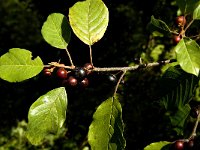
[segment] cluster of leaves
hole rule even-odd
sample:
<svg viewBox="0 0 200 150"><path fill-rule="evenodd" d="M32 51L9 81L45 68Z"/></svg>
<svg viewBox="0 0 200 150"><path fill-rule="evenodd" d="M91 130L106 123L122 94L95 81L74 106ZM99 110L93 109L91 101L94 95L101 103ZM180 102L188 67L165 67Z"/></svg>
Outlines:
<svg viewBox="0 0 200 150"><path fill-rule="evenodd" d="M187 18L188 23L184 26L182 28L183 33L179 33L179 30L173 30L163 21L159 19L155 19L153 15L151 18L151 25L149 26L154 32L155 30L165 35L170 35L168 34L177 35L181 35L182 36L180 40L174 48L174 50L176 53L176 59L178 61L171 65L174 66L169 67L162 77L161 83L165 86L163 91L165 91L164 96L160 100L162 106L166 109L166 113L170 120L172 127L176 132L178 136L184 136L187 140L187 135L185 135L184 130L187 125L187 121L190 117L191 108L189 104L194 96L195 91L199 81L199 61L200 56L199 51L200 48L198 43L193 39L187 36L187 31L190 26L194 21L199 20L199 1L177 1L176 2L180 9L180 14L184 14ZM161 142L156 142L149 145L145 147L145 150L156 149L167 149L176 142L160 141Z"/></svg>

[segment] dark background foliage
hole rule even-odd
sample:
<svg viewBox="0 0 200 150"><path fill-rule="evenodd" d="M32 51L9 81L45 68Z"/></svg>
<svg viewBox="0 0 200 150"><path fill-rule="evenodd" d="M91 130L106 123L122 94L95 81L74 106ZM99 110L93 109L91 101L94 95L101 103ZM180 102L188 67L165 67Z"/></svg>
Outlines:
<svg viewBox="0 0 200 150"><path fill-rule="evenodd" d="M166 58L166 53L170 51L172 44L171 37L158 37L152 40L151 33L147 30L147 26L150 20L151 15L163 20L170 26L174 27L174 19L177 15L177 7L172 0L131 0L112 0L108 1L104 1L109 10L109 25L103 38L93 46L93 55L94 65L99 67L124 66L128 66L135 62L135 58L139 58L143 52L149 58L144 61L150 62L155 60L149 55L152 49L158 44L165 44L165 52L157 60L161 60ZM123 110L123 118L125 125L125 130L124 135L127 141L127 150L131 149L140 150L152 142L164 140L172 140L176 136L170 127L169 120L164 117L165 110L159 104L159 79L162 74L160 67L157 67L143 70L143 69L128 73L125 79L125 83L120 86L119 92ZM34 56L40 56L45 64L49 62L62 60L60 61L66 64L70 64L64 51L61 51L48 45L43 39L40 32L42 25L50 13L58 12L68 16L68 9L77 1L55 0L0 0L0 55L4 54L11 48L19 47L31 50ZM84 141L88 131L88 127L92 120L92 115L96 108L100 103L108 98L113 91L113 87L104 81L103 74L96 74L90 78L92 82L86 90L75 88L66 88L68 93L68 107L66 124L65 126L67 130L65 135L55 140L54 144L45 144L39 147L49 147L49 149L78 149ZM45 78L42 73L36 77L20 83L11 83L1 80L0 85L1 104L0 107L0 135L9 141L6 141L1 138L0 142L0 146L4 147L8 147L10 141L19 140L18 136L14 139L11 133L13 128L17 126L18 121L27 120L27 115L29 107L39 96L56 87L61 86L56 78ZM69 46L69 50L75 65L82 66L89 61L89 47L83 44L73 33ZM29 149L35 149L26 142L21 142L21 148ZM12 146L16 148L15 141L9 145Z"/></svg>

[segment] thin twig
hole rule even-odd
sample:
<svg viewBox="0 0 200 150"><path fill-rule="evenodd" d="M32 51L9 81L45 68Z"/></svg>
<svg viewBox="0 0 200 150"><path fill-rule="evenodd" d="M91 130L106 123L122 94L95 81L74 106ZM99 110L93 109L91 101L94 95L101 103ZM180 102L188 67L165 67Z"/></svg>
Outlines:
<svg viewBox="0 0 200 150"><path fill-rule="evenodd" d="M192 139L196 136L196 132L200 119L200 113L198 113L198 114L194 127L192 132L189 138L188 139L188 140ZM199 109L197 110L199 111Z"/></svg>
<svg viewBox="0 0 200 150"><path fill-rule="evenodd" d="M106 68L105 66L105 68L101 68L95 67L92 71L102 72L107 71L124 71L122 72L126 71L130 71L135 70L139 68L146 68L156 66L158 66L162 64L167 64L171 62L171 60L164 60L166 61L156 62L145 64L141 64L133 66L127 67L110 67Z"/></svg>
<svg viewBox="0 0 200 150"><path fill-rule="evenodd" d="M94 67L92 57L92 50L91 45L89 45L90 53L90 62L93 67Z"/></svg>
<svg viewBox="0 0 200 150"><path fill-rule="evenodd" d="M191 20L184 30L185 31L181 34L185 34L185 33L189 27L190 27L194 20Z"/></svg>
<svg viewBox="0 0 200 150"><path fill-rule="evenodd" d="M67 48L65 49L69 58L69 59L71 66L74 66L71 56Z"/></svg>
<svg viewBox="0 0 200 150"><path fill-rule="evenodd" d="M126 73L126 69L125 72L124 70L120 77L116 85L115 90L113 95L115 96L116 94L120 83Z"/></svg>
<svg viewBox="0 0 200 150"><path fill-rule="evenodd" d="M164 61L156 62L144 64L134 65L136 66L124 67L100 67L102 68L98 67L95 67L91 69L91 71L98 72L104 72L119 71L131 71L141 68L147 68L161 65L168 64L174 61L172 60L166 60ZM64 64L60 64L57 62L56 62L47 63L50 65L44 65L44 67L53 67L51 66L58 67L62 67L68 69L74 69L75 67L74 65L70 66L65 66Z"/></svg>

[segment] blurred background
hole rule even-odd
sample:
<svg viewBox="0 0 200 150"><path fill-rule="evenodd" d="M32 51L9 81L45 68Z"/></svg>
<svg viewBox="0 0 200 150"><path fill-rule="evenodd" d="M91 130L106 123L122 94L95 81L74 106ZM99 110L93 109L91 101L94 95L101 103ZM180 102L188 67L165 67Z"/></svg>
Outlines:
<svg viewBox="0 0 200 150"><path fill-rule="evenodd" d="M68 98L68 102L67 119L65 125L56 136L48 135L43 144L36 147L31 145L26 139L24 135L27 123L27 116L29 108L33 102L43 94L62 85L54 78L45 78L41 72L38 76L20 83L9 83L0 79L0 150L35 150L77 150L81 149L87 145L86 138L89 126L92 120L92 115L98 105L109 97L112 92L114 87L108 83L102 78L103 74L97 74L92 79L91 85L87 89L67 88ZM173 43L171 36L164 36L160 34L153 35L147 28L151 15L166 22L171 28L175 28L175 19L177 15L178 8L174 0L131 0L111 0L109 1L104 1L109 10L109 24L106 32L103 38L92 46L93 52L93 61L95 66L100 67L125 66L130 66L137 63L138 58L142 57L145 62L150 62L174 58ZM172 141L177 136L170 127L170 123L168 119L164 117L165 111L159 104L159 99L162 94L159 88L159 81L163 71L161 67L155 67L153 68L143 69L127 73L124 79L124 83L120 85L119 93L123 111L123 119L125 126L124 134L127 143L126 150L141 150L147 145L153 142L164 140ZM11 48L23 48L31 51L34 56L40 56L45 64L59 60L69 66L69 61L65 52L52 47L45 42L40 32L44 21L50 13L58 12L68 16L68 9L77 1L55 0L0 0L0 54L2 55L7 52ZM89 61L89 48L73 34L68 48L74 63L77 66L82 66ZM194 23L194 32L196 29Z"/></svg>

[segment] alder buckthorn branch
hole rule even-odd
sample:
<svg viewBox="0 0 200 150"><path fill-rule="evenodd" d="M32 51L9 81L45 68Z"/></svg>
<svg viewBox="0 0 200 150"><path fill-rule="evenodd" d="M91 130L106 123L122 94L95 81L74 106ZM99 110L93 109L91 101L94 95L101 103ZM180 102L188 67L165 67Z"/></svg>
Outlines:
<svg viewBox="0 0 200 150"><path fill-rule="evenodd" d="M180 150L184 149L185 146L187 146L186 149L187 147L192 148L194 145L194 141L193 141L196 136L196 132L200 119L200 113L198 113L193 129L191 134L188 138L184 139L180 139L176 140L173 142L172 143L174 144L172 144L175 149L176 150ZM200 111L200 107L199 105L197 110L198 112Z"/></svg>
<svg viewBox="0 0 200 150"><path fill-rule="evenodd" d="M143 63L133 66L127 67L94 67L88 70L90 70L96 72L104 72L119 71L131 71L141 68L146 68L162 65L168 64L174 62L174 60L166 60L158 62L146 63L147 64ZM50 65L44 65L44 67L60 67L73 70L74 69L77 67L73 66L66 66L63 64L61 64L57 62L56 62L47 63Z"/></svg>
<svg viewBox="0 0 200 150"><path fill-rule="evenodd" d="M158 62L148 63L147 64L143 63L141 59L138 65L127 67L107 67L103 68L97 67L92 66L92 64L88 63L81 67L73 66L75 65L69 66L64 66L66 65L59 62L51 62L47 64L49 65L44 65L44 71L46 76L50 76L53 71L56 67L58 68L56 73L58 78L63 79L63 83L63 84L67 83L72 86L76 86L78 83L78 79L82 81L79 84L83 87L87 87L89 83L89 82L86 76L90 74L92 72L107 72L118 71L118 73L122 72L122 73L118 80L117 79L115 75L111 76L109 76L109 80L112 81L115 87L113 95L114 96L116 95L119 85L127 71L133 71L133 70L145 68L157 66L167 64L173 62L173 60L167 60ZM73 75L71 76L67 75L72 72L73 72ZM73 76L74 74L75 78ZM64 80L64 79L66 79L68 80Z"/></svg>
<svg viewBox="0 0 200 150"><path fill-rule="evenodd" d="M164 61L149 63L146 64L142 63L144 64L139 64L134 66L126 67L102 67L104 68L95 67L91 70L93 71L101 72L112 71L124 71L122 72L127 71L131 71L141 68L147 68L161 65L168 64L175 61L171 60L164 60Z"/></svg>

